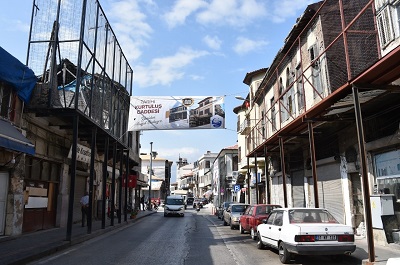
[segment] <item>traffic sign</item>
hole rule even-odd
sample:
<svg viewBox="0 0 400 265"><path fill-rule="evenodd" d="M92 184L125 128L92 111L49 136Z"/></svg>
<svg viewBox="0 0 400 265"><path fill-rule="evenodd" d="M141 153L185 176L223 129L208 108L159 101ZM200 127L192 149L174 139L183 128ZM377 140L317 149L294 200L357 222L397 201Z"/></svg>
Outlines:
<svg viewBox="0 0 400 265"><path fill-rule="evenodd" d="M234 192L239 192L240 190L240 185L236 184L235 186L234 184Z"/></svg>

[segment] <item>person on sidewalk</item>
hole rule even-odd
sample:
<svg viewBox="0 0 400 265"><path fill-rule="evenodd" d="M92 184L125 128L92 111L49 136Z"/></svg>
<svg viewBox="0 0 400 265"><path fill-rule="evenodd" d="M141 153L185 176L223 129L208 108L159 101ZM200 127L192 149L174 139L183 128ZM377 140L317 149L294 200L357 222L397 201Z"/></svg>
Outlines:
<svg viewBox="0 0 400 265"><path fill-rule="evenodd" d="M145 196L143 195L140 200L140 201L142 208L143 212L145 209Z"/></svg>
<svg viewBox="0 0 400 265"><path fill-rule="evenodd" d="M88 192L85 192L85 195L81 198L80 202L81 206L82 218L82 227L86 226L85 225L85 218L88 226L88 220L89 202L89 197Z"/></svg>

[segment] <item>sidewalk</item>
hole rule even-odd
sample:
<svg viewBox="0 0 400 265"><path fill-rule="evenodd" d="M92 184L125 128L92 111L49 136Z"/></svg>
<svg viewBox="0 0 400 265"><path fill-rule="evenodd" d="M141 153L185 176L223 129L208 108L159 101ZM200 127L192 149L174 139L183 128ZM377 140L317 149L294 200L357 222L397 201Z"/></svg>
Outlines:
<svg viewBox="0 0 400 265"><path fill-rule="evenodd" d="M374 243L375 257L375 262L369 264L368 255L368 243L366 237L355 236L355 242L357 247L356 251L351 255L358 259L362 260L362 264L369 265L387 265L390 258L391 264L400 264L400 244L391 243L384 246ZM396 260L396 263L391 263Z"/></svg>
<svg viewBox="0 0 400 265"><path fill-rule="evenodd" d="M142 218L157 212L158 211L140 211L135 219L129 219L130 217L128 214L128 220L124 222L124 216L121 216L121 223L118 223L118 218L114 218L114 226L111 226L111 219L107 218L104 230L101 228L102 224L101 220L97 220L93 221L91 234L87 234L87 227L81 227L81 223L73 224L72 228L71 241L66 241L67 229L66 227L60 228L56 228L15 236L0 236L0 264L24 264L28 263L69 247L111 231L124 228Z"/></svg>

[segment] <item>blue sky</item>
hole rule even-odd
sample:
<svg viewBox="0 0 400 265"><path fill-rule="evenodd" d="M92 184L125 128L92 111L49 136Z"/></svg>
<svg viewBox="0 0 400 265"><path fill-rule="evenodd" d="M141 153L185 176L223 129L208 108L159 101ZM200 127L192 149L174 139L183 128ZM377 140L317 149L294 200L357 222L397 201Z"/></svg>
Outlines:
<svg viewBox="0 0 400 265"><path fill-rule="evenodd" d="M141 152L150 152L150 142L153 142L153 150L158 152L159 156L174 162L180 157L187 158L191 164L207 151L218 153L222 148L234 145L237 141L236 126L236 116L232 109L242 103L235 96L247 96L248 88L243 82L246 73L263 68L268 67L283 44L286 37L299 16L303 13L307 5L318 1L302 0L121 0L99 0L134 72L133 95L138 96L225 96L226 129L208 130L190 130L144 131L141 137ZM26 59L28 37L33 0L14 1L6 0L1 2L0 15L0 46L24 63ZM174 163L173 174L174 179L175 167Z"/></svg>

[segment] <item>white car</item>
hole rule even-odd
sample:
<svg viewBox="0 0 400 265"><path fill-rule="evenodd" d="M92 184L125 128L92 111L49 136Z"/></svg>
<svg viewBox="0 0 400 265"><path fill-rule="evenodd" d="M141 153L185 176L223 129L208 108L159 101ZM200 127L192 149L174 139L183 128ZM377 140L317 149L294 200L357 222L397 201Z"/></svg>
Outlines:
<svg viewBox="0 0 400 265"><path fill-rule="evenodd" d="M164 206L164 217L166 217L170 215L175 215L182 216L183 218L185 211L185 204L184 197L179 195L170 195L172 196L167 196Z"/></svg>
<svg viewBox="0 0 400 265"><path fill-rule="evenodd" d="M262 224L258 225L257 230L258 241L257 246L260 250L268 246L279 250L279 258L282 263L286 264L297 255L337 255L350 254L355 251L356 247L354 243L354 233L351 226L340 224L326 209L318 208L281 208L273 210L267 219L264 219Z"/></svg>

